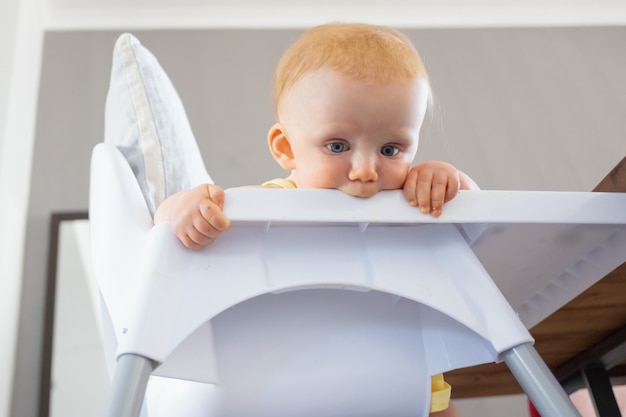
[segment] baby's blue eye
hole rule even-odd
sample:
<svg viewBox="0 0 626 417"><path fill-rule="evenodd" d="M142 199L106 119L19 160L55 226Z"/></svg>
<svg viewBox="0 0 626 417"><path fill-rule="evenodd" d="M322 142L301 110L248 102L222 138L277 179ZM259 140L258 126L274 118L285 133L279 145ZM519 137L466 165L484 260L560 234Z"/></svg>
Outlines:
<svg viewBox="0 0 626 417"><path fill-rule="evenodd" d="M345 152L348 150L348 146L344 143L340 142L334 142L326 145L327 148L333 153L340 153Z"/></svg>
<svg viewBox="0 0 626 417"><path fill-rule="evenodd" d="M385 146L381 147L380 152L383 156L388 156L388 157L396 155L399 151L399 148L395 146L391 145L383 145Z"/></svg>

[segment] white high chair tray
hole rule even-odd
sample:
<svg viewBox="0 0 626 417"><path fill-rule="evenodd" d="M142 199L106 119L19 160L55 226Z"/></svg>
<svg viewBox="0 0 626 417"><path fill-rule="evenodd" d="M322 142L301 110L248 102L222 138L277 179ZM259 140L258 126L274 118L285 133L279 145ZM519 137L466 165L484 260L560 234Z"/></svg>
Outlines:
<svg viewBox="0 0 626 417"><path fill-rule="evenodd" d="M295 190L238 188L227 190L225 211L236 228L247 223L264 222L273 225L358 223L364 228L372 225L405 224L450 223L459 224L474 252L523 323L529 328L541 321L603 277L626 260L626 193L556 192L530 191L461 191L457 197L445 205L443 214L438 218L422 214L415 208L409 206L400 191L384 191L366 201L336 191L322 190Z"/></svg>

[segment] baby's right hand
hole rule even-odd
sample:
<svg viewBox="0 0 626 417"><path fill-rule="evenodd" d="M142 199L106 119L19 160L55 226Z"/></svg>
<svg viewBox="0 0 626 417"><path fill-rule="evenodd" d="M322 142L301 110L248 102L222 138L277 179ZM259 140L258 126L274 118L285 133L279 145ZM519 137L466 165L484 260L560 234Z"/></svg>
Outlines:
<svg viewBox="0 0 626 417"><path fill-rule="evenodd" d="M221 187L211 184L204 184L190 190L178 193L168 198L157 210L154 217L155 224L165 221L169 221L173 231L185 246L192 249L199 249L212 243L219 237L222 232L230 228L230 220L223 214L224 198L224 192Z"/></svg>

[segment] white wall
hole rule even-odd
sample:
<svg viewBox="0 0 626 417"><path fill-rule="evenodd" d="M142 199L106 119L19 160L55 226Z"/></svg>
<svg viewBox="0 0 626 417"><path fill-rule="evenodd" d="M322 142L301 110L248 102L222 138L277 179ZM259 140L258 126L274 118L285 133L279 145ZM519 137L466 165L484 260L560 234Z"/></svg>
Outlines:
<svg viewBox="0 0 626 417"><path fill-rule="evenodd" d="M1 0L0 5L0 117L0 225L0 335L0 416L8 416L11 404L14 362L17 336L17 323L21 284L30 179L30 173L36 113L43 34L42 8L39 0Z"/></svg>

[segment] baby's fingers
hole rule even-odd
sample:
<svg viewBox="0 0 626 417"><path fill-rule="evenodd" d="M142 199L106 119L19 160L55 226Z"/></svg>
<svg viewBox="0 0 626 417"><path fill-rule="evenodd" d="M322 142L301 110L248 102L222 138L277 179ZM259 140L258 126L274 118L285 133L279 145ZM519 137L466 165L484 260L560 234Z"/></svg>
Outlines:
<svg viewBox="0 0 626 417"><path fill-rule="evenodd" d="M179 237L185 246L192 249L199 249L212 243L220 236L222 232L230 227L230 221L225 217L220 208L211 202L200 206L200 215L194 216L193 221L190 227L186 229L184 234Z"/></svg>
<svg viewBox="0 0 626 417"><path fill-rule="evenodd" d="M222 211L224 207L224 203L225 195L224 191L220 186L213 184L207 184L207 191L208 199L218 206L217 207Z"/></svg>
<svg viewBox="0 0 626 417"><path fill-rule="evenodd" d="M417 195L417 178L418 174L416 170L411 170L408 174L403 187L403 193L407 201L410 206L418 206Z"/></svg>
<svg viewBox="0 0 626 417"><path fill-rule="evenodd" d="M188 231L184 236L180 237L180 239L184 245L188 248L193 249L200 249L212 243L215 239L214 237L210 237L205 235L196 229L194 228Z"/></svg>
<svg viewBox="0 0 626 417"><path fill-rule="evenodd" d="M432 181L430 193L431 207L431 214L436 217L440 216L443 210L443 206L445 201L446 201L447 191L449 187L449 177L445 171L436 171L432 177Z"/></svg>
<svg viewBox="0 0 626 417"><path fill-rule="evenodd" d="M433 173L429 170L418 170L415 168L408 173L403 189L404 195L408 202L412 206L417 206L422 213L431 213L431 186L433 179Z"/></svg>
<svg viewBox="0 0 626 417"><path fill-rule="evenodd" d="M417 188L417 201L419 210L423 213L432 213L433 208L432 193L432 186L434 178L434 174L429 171L424 171L419 173L416 190Z"/></svg>
<svg viewBox="0 0 626 417"><path fill-rule="evenodd" d="M216 203L207 200L206 204L202 204L200 208L201 214L204 221L195 225L198 230L205 235L214 238L218 236L221 232L229 229L231 224L229 219L224 214L221 208Z"/></svg>

